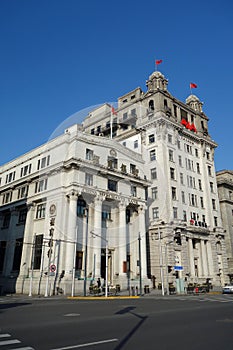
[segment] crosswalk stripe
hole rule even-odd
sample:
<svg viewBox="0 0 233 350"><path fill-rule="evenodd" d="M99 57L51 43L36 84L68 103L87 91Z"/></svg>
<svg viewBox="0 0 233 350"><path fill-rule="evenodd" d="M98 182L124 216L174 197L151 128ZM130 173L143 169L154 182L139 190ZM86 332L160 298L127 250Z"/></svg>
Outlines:
<svg viewBox="0 0 233 350"><path fill-rule="evenodd" d="M15 340L1 341L0 342L0 346L14 344L21 343L19 340L15 339Z"/></svg>
<svg viewBox="0 0 233 350"><path fill-rule="evenodd" d="M8 337L12 336L9 334L0 334L0 338Z"/></svg>
<svg viewBox="0 0 233 350"><path fill-rule="evenodd" d="M34 350L34 348L30 347L19 347L21 348L16 348L10 350Z"/></svg>

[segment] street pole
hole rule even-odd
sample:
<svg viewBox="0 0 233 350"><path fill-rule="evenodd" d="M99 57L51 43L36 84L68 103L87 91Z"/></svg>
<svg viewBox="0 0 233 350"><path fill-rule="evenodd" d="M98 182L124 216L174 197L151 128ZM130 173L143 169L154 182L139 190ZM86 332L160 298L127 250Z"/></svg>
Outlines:
<svg viewBox="0 0 233 350"><path fill-rule="evenodd" d="M77 239L77 234L78 226L76 223L76 235L74 245L73 262L72 276L72 280L71 295L73 298L74 294L75 284L75 280L76 264L76 255Z"/></svg>
<svg viewBox="0 0 233 350"><path fill-rule="evenodd" d="M167 295L169 295L169 283L168 268L168 264L167 249L167 245L170 243L165 243L165 256L166 266L165 264L166 272L166 277L167 291Z"/></svg>
<svg viewBox="0 0 233 350"><path fill-rule="evenodd" d="M138 243L139 241L139 273L140 289L140 295L142 295L142 278L141 263L141 237L139 232Z"/></svg>
<svg viewBox="0 0 233 350"><path fill-rule="evenodd" d="M162 248L161 242L161 238L160 227L158 227L158 231L159 245L159 254L160 270L161 283L162 291L162 292L163 297L165 293L164 292L164 282L163 265Z"/></svg>
<svg viewBox="0 0 233 350"><path fill-rule="evenodd" d="M84 269L84 296L88 295L87 294L87 251L88 235L88 208L85 209L86 222L85 233L86 231L85 238L85 252Z"/></svg>
<svg viewBox="0 0 233 350"><path fill-rule="evenodd" d="M33 239L32 253L31 264L31 272L30 281L29 292L29 296L32 296L32 290L33 280L34 264L35 249L36 235L35 235Z"/></svg>
<svg viewBox="0 0 233 350"><path fill-rule="evenodd" d="M106 239L106 267L105 271L106 269L105 274L106 274L105 279L105 297L108 297L108 242Z"/></svg>

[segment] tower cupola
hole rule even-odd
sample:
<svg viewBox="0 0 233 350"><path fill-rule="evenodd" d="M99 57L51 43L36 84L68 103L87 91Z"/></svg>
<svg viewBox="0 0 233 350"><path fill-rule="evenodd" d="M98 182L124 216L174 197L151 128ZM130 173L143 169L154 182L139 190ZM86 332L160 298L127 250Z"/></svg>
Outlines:
<svg viewBox="0 0 233 350"><path fill-rule="evenodd" d="M161 72L157 71L154 71L149 77L149 78L146 83L149 92L150 91L161 90L166 91L167 89L168 81Z"/></svg>

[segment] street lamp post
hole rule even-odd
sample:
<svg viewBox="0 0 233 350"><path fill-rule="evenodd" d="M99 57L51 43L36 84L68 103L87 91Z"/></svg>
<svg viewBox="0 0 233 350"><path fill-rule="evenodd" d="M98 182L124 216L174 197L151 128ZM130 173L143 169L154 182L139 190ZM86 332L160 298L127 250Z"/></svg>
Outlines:
<svg viewBox="0 0 233 350"><path fill-rule="evenodd" d="M106 254L105 267L105 297L108 297L108 240L101 236L97 234L92 231L91 230L91 234L95 237L97 237L105 241L106 246L105 247Z"/></svg>
<svg viewBox="0 0 233 350"><path fill-rule="evenodd" d="M140 287L140 295L142 295L142 276L141 261L141 239L140 232L138 237L139 247L139 271Z"/></svg>
<svg viewBox="0 0 233 350"><path fill-rule="evenodd" d="M161 284L162 292L163 297L165 293L164 292L164 282L163 265L162 248L161 242L161 238L160 227L158 227L158 232L159 248L159 256L160 270Z"/></svg>
<svg viewBox="0 0 233 350"><path fill-rule="evenodd" d="M86 208L84 214L84 215L86 218L85 236L85 255L84 260L85 258L84 263L84 296L88 295L87 294L87 251L88 235L88 208Z"/></svg>
<svg viewBox="0 0 233 350"><path fill-rule="evenodd" d="M74 295L75 284L75 280L76 264L76 258L77 236L78 226L76 223L76 233L75 233L76 235L74 243L74 246L73 261L72 278L71 294L72 298Z"/></svg>

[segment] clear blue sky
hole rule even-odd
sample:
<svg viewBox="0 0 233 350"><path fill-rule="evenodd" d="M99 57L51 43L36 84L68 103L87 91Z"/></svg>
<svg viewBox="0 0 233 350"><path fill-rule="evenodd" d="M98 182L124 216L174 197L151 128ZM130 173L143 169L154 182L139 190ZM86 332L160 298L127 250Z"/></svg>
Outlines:
<svg viewBox="0 0 233 350"><path fill-rule="evenodd" d="M154 59L162 59L163 63L159 67L161 71L169 80L168 90L177 98L184 101L189 94L189 83L194 81L199 87L193 91L204 103L203 110L210 119L209 128L211 136L219 145L216 151L215 159L216 169L233 169L232 145L233 133L233 114L231 105L233 98L233 4L232 0L197 0L192 2L168 0L164 1L146 0L142 1L120 0L115 1L99 0L0 0L0 106L1 126L0 149L0 164L5 163L46 142L55 129L69 116L89 106L111 101L116 101L118 97L139 86L146 91L145 82L154 70Z"/></svg>

